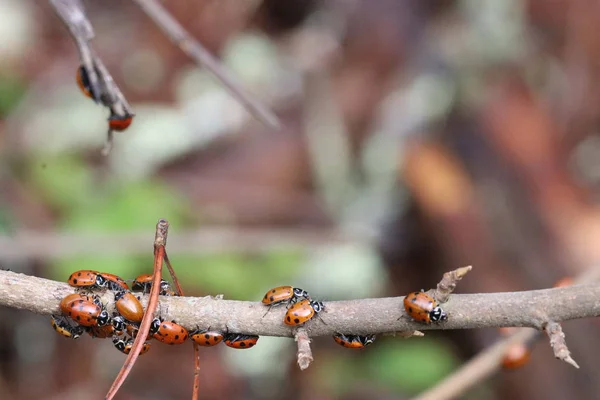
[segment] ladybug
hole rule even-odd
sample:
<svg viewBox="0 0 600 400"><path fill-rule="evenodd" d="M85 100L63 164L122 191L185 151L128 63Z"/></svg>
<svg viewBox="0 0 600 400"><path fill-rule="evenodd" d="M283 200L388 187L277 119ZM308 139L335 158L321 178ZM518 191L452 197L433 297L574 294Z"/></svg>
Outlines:
<svg viewBox="0 0 600 400"><path fill-rule="evenodd" d="M116 332L124 332L128 326L126 321L124 317L120 315L114 315L111 322ZM123 333L115 333L119 335Z"/></svg>
<svg viewBox="0 0 600 400"><path fill-rule="evenodd" d="M516 369L521 367L528 363L530 358L530 352L528 348L525 344L521 343L516 343L511 345L507 348L504 356L502 360L502 367L505 369Z"/></svg>
<svg viewBox="0 0 600 400"><path fill-rule="evenodd" d="M284 319L284 323L291 326L295 326L303 324L310 320L324 308L324 304L319 301L313 301L305 299L296 303L289 308L285 315Z"/></svg>
<svg viewBox="0 0 600 400"><path fill-rule="evenodd" d="M79 338L83 334L84 328L78 325L76 326L72 326L65 317L61 316L57 316L51 315L51 324L55 331L61 335L68 338L75 339Z"/></svg>
<svg viewBox="0 0 600 400"><path fill-rule="evenodd" d="M408 294L404 299L404 307L407 312L415 321L419 321L427 324L431 322L447 321L447 315L437 304L436 300L423 291L419 292L413 292Z"/></svg>
<svg viewBox="0 0 600 400"><path fill-rule="evenodd" d="M82 93L89 98L93 98L90 81L87 72L82 64L77 70L76 76L76 80L79 87Z"/></svg>
<svg viewBox="0 0 600 400"><path fill-rule="evenodd" d="M110 318L107 311L100 305L93 301L87 296L76 294L67 295L61 302L60 307L63 313L81 325L88 327L96 325L99 326L104 326L110 322Z"/></svg>
<svg viewBox="0 0 600 400"><path fill-rule="evenodd" d="M108 324L100 327L96 326L87 327L86 330L89 335L96 338L108 338L117 335L122 335L124 331L117 331L113 324Z"/></svg>
<svg viewBox="0 0 600 400"><path fill-rule="evenodd" d="M127 283L120 277L116 275L108 273L100 273L99 275L106 279L107 281L107 287L112 290L114 291L129 290L129 287Z"/></svg>
<svg viewBox="0 0 600 400"><path fill-rule="evenodd" d="M99 288L107 286L107 280L100 274L96 271L90 270L82 270L74 272L69 278L68 281L69 285L76 287L83 288Z"/></svg>
<svg viewBox="0 0 600 400"><path fill-rule="evenodd" d="M129 354L132 349L134 341L133 339L125 340L121 339L118 337L114 337L113 342L114 346L120 351L125 354ZM144 354L149 351L150 347L150 342L145 342L138 355Z"/></svg>
<svg viewBox="0 0 600 400"><path fill-rule="evenodd" d="M152 274L140 274L133 282L132 287L132 291L141 291L144 293L149 293L151 289L152 284L153 276ZM160 287L159 295L172 295L175 293L171 290L169 282L165 280L161 280Z"/></svg>
<svg viewBox="0 0 600 400"><path fill-rule="evenodd" d="M196 330L190 333L190 339L196 343L201 346L208 347L214 346L220 343L223 339L224 336L221 332L213 331L209 330Z"/></svg>
<svg viewBox="0 0 600 400"><path fill-rule="evenodd" d="M108 120L109 122L109 129L115 131L124 131L129 127L132 122L134 115L128 113L123 116L120 116L113 112L111 114Z"/></svg>
<svg viewBox="0 0 600 400"><path fill-rule="evenodd" d="M558 288L570 286L574 284L574 280L570 277L566 276L557 281L553 286L553 288Z"/></svg>
<svg viewBox="0 0 600 400"><path fill-rule="evenodd" d="M234 333L229 333L224 336L224 343L229 347L237 349L247 349L253 347L257 342L260 336L250 335L246 335Z"/></svg>
<svg viewBox="0 0 600 400"><path fill-rule="evenodd" d="M376 335L368 335L364 336L356 335L351 335L337 334L333 336L335 342L346 348L363 348L371 344L375 341Z"/></svg>
<svg viewBox="0 0 600 400"><path fill-rule="evenodd" d="M180 344L184 342L188 339L188 331L183 327L173 321L170 322L157 318L152 321L149 333L153 338L163 343L174 345L175 344Z"/></svg>
<svg viewBox="0 0 600 400"><path fill-rule="evenodd" d="M118 312L122 316L127 320L133 322L140 322L143 318L144 314L144 310L139 300L129 291L120 291L115 294L115 305Z"/></svg>
<svg viewBox="0 0 600 400"><path fill-rule="evenodd" d="M301 298L305 299L310 300L309 294L304 290L299 288L295 288L291 286L279 286L268 291L263 298L262 303L266 305L272 306L284 303L288 303L294 302Z"/></svg>

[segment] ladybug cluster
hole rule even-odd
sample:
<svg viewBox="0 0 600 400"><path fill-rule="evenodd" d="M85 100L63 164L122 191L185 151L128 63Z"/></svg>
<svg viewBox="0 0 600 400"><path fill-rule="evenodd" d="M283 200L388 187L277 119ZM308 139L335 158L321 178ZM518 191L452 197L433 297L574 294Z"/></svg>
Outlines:
<svg viewBox="0 0 600 400"><path fill-rule="evenodd" d="M68 338L77 339L85 332L95 338L112 338L115 347L126 355L130 353L144 315L143 306L133 292L150 293L153 275L149 274L141 274L134 280L130 289L126 281L116 275L89 270L81 270L73 273L68 280L69 285L89 293L75 293L67 295L59 304L63 315L52 315L51 323L56 332ZM252 348L257 342L259 337L232 333L223 334L215 331L194 330L192 333L174 321L165 321L161 318L154 318L150 327L148 338L172 345L184 343L190 337L192 341L206 347L213 346L223 341L227 346L238 349ZM110 316L105 306L97 295L91 294L94 290L108 289L115 292L114 298L116 311ZM161 280L159 295L175 296L168 281ZM146 341L139 354L145 354L150 348L150 342Z"/></svg>
<svg viewBox="0 0 600 400"><path fill-rule="evenodd" d="M325 307L324 302L312 300L308 292L302 289L289 286L279 286L268 291L262 299L262 303L269 308L267 312L274 306L285 304L287 309L283 322L287 325L292 326L301 326L308 322L321 312ZM333 336L336 343L348 348L363 348L375 341L375 335L362 336L337 334Z"/></svg>

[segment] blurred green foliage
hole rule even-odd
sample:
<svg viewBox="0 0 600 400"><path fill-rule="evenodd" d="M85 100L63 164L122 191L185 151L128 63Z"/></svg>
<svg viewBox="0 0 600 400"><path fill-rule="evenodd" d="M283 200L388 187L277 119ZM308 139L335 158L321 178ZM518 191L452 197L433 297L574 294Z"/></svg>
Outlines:
<svg viewBox="0 0 600 400"><path fill-rule="evenodd" d="M26 83L19 77L13 74L7 74L0 74L0 118L4 118L9 115L13 108L17 106L27 89Z"/></svg>

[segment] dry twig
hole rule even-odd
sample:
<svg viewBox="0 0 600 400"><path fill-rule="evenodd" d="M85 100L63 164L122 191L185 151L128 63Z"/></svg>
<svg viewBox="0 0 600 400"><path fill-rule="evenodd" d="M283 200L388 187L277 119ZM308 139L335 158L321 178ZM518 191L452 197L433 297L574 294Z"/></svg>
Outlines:
<svg viewBox="0 0 600 400"><path fill-rule="evenodd" d="M163 31L171 40L178 47L198 64L204 67L215 76L246 109L260 121L267 126L274 129L278 129L281 125L279 120L272 111L244 91L240 83L224 68L220 64L200 43L196 40L155 0L134 0L138 5Z"/></svg>
<svg viewBox="0 0 600 400"><path fill-rule="evenodd" d="M579 368L579 366L572 358L569 350L566 344L565 338L565 334L563 333L561 325L558 323L550 321L546 326L545 330L550 340L550 343L554 352L556 358L566 362L575 367L575 368Z"/></svg>
<svg viewBox="0 0 600 400"><path fill-rule="evenodd" d="M412 400L447 400L456 398L484 379L490 376L499 370L502 360L505 355L507 350L511 345L520 343L525 344L529 344L541 336L540 330L526 329L519 329L513 334L484 350L452 374L435 386L416 397ZM574 281L564 279L558 282L566 281L563 283L554 287L568 287L568 285L589 283L600 281L600 267L590 268Z"/></svg>
<svg viewBox="0 0 600 400"><path fill-rule="evenodd" d="M321 315L326 324L317 318L305 326L309 336L330 336L338 332L349 334L370 334L439 329L470 329L507 326L532 327L541 330L550 321L562 321L580 318L600 316L600 284L594 283L579 286L520 292L476 294L454 294L444 306L449 318L443 323L426 325L411 321L402 305L403 297L382 298L326 302L327 308ZM192 329L196 327L235 331L243 334L294 337L293 329L281 323L285 310L274 309L263 318L265 309L261 302L218 300L209 296L199 298L162 296L160 300L163 317L170 320L176 320L185 327ZM27 310L41 314L60 313L58 305L63 297L73 292L73 288L64 283L0 270L0 305ZM113 311L114 296L108 291L101 295L103 301L108 304L109 312ZM142 300L145 305L149 296L144 296Z"/></svg>
<svg viewBox="0 0 600 400"><path fill-rule="evenodd" d="M297 343L298 352L297 350L297 361L299 366L302 371L308 368L313 359L310 343L311 341L308 334L304 328L298 328L295 335L295 340Z"/></svg>

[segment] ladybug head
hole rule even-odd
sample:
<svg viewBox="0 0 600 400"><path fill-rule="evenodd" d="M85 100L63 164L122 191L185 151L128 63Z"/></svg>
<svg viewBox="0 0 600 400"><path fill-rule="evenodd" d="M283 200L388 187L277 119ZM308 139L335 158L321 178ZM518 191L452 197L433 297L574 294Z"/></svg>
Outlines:
<svg viewBox="0 0 600 400"><path fill-rule="evenodd" d="M107 325L110 321L111 319L107 311L106 310L102 310L98 316L97 319L97 326L101 327Z"/></svg>
<svg viewBox="0 0 600 400"><path fill-rule="evenodd" d="M367 346L371 344L375 341L376 335L372 334L374 335L369 335L361 337L361 341L364 346Z"/></svg>
<svg viewBox="0 0 600 400"><path fill-rule="evenodd" d="M324 308L324 303L320 301L311 301L310 305L311 305L315 313L317 313L321 312Z"/></svg>
<svg viewBox="0 0 600 400"><path fill-rule="evenodd" d="M298 297L302 297L306 299L310 299L310 297L307 291L304 290L299 288L293 288L293 292L294 296Z"/></svg>
<svg viewBox="0 0 600 400"><path fill-rule="evenodd" d="M447 314L439 307L435 307L430 313L429 315L432 322L445 321L447 320Z"/></svg>
<svg viewBox="0 0 600 400"><path fill-rule="evenodd" d="M99 287L106 287L107 285L108 280L99 274L97 274L96 277L95 281L95 285Z"/></svg>
<svg viewBox="0 0 600 400"><path fill-rule="evenodd" d="M117 336L114 336L113 339L113 343L120 351L122 346L123 350L124 348L125 342Z"/></svg>
<svg viewBox="0 0 600 400"><path fill-rule="evenodd" d="M124 331L126 327L125 318L119 315L112 318L112 324L116 331Z"/></svg>
<svg viewBox="0 0 600 400"><path fill-rule="evenodd" d="M160 294L162 295L166 295L170 290L170 286L169 282L165 280L161 280L160 285Z"/></svg>
<svg viewBox="0 0 600 400"><path fill-rule="evenodd" d="M158 332L160 328L161 320L158 318L154 318L151 324L149 332L149 335L152 335Z"/></svg>

